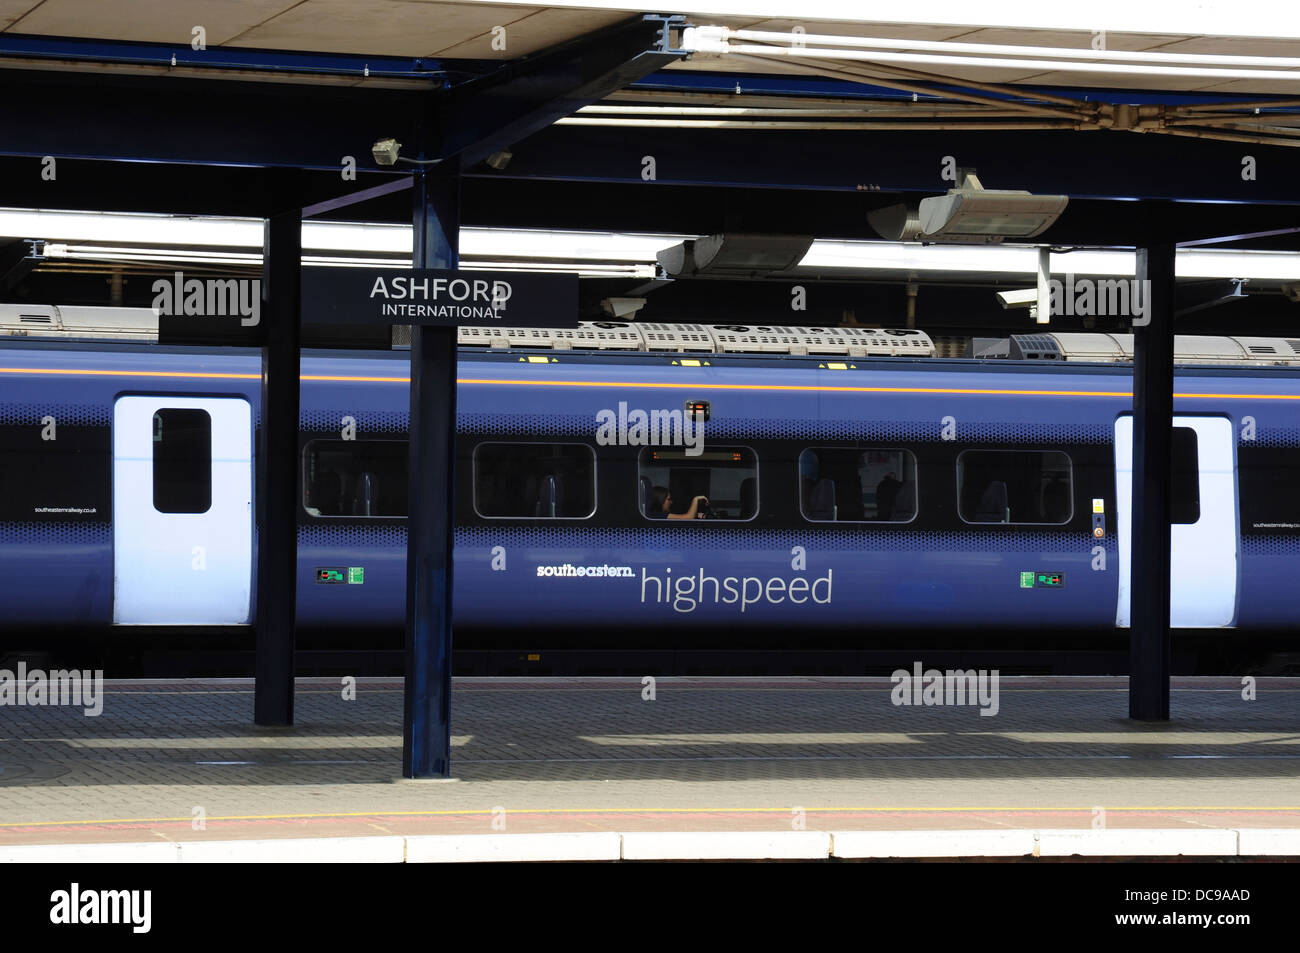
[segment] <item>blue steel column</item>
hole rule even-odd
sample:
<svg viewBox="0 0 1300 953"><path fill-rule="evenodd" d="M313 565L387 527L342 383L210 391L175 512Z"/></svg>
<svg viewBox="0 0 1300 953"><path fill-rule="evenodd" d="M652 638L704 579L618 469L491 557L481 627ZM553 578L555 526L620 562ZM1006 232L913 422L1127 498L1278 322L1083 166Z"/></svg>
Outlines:
<svg viewBox="0 0 1300 953"><path fill-rule="evenodd" d="M261 422L257 445L258 566L256 603L255 724L263 726L293 725L294 699L294 633L296 612L300 343L301 209L274 212L265 225L261 318L265 332L262 360Z"/></svg>
<svg viewBox="0 0 1300 953"><path fill-rule="evenodd" d="M1144 721L1168 720L1171 637L1170 629L1171 527L1170 495L1174 368L1175 246L1171 243L1154 243L1137 251L1137 276L1148 290L1149 324L1134 327L1133 502L1131 540L1130 718Z"/></svg>
<svg viewBox="0 0 1300 953"><path fill-rule="evenodd" d="M410 437L407 582L406 667L404 722L403 775L409 778L446 778L450 776L450 718L456 385L456 328L413 326L410 362ZM419 173L416 181L413 211L415 268L456 269L458 261L460 178L455 170Z"/></svg>

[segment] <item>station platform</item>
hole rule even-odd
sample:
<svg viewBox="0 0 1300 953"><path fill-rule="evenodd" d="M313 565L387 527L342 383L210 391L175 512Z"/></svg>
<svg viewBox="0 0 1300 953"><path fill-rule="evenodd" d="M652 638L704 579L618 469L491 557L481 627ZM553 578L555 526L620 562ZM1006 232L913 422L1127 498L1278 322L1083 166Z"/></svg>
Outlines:
<svg viewBox="0 0 1300 953"><path fill-rule="evenodd" d="M399 679L360 679L350 701L340 679L299 679L293 728L254 727L251 680L109 681L97 718L73 707L0 707L0 861L404 860L992 857L1015 858L1093 856L1300 857L1300 679L1258 679L1255 699L1246 701L1238 678L1181 678L1174 680L1169 724L1128 721L1126 678L1003 677L996 716L981 716L979 706L896 706L888 678L658 678L651 701L640 678L456 679L453 691L453 782L400 779L403 684Z"/></svg>

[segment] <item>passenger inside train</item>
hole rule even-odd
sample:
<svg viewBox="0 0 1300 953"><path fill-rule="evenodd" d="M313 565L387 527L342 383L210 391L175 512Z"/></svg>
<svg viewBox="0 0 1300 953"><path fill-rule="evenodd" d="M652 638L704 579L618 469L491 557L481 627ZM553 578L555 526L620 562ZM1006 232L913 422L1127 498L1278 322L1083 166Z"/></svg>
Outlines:
<svg viewBox="0 0 1300 953"><path fill-rule="evenodd" d="M651 519L685 519L707 518L708 498L702 495L694 496L689 507L685 512L677 513L671 512L673 500L667 487L661 486L654 486L651 491L651 498L646 514Z"/></svg>

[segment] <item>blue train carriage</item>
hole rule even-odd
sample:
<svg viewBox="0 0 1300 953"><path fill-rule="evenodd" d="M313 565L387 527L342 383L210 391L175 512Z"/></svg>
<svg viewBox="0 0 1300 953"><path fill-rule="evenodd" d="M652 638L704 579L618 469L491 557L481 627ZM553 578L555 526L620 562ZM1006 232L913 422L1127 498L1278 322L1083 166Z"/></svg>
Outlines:
<svg viewBox="0 0 1300 953"><path fill-rule="evenodd" d="M1063 628L1104 629L1127 623L1131 450L1129 337L1053 333L1012 337L1001 360L942 360L923 332L600 323L569 331L463 329L459 379L455 611L462 629L554 625L613 633L699 625L740 629L867 631L959 625L1051 633ZM38 329L13 319L0 366L5 483L0 499L1 620L16 625L214 625L247 623L254 615L253 451L259 410L260 366L256 351L161 347L149 342L148 317L113 315L114 338L66 308L61 328ZM1298 341L1180 337L1174 448L1174 623L1190 627L1295 627L1287 596L1300 546ZM298 618L305 627L400 627L404 611L407 399L405 352L308 352L303 361Z"/></svg>

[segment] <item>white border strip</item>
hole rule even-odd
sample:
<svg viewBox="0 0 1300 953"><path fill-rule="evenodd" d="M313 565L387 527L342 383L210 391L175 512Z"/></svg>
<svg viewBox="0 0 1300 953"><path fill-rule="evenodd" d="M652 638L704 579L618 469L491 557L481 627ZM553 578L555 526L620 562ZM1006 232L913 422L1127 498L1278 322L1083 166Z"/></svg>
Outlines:
<svg viewBox="0 0 1300 953"><path fill-rule="evenodd" d="M431 835L406 837L406 862L411 863L557 861L615 861L621 858L621 836L615 832L570 833Z"/></svg>
<svg viewBox="0 0 1300 953"><path fill-rule="evenodd" d="M624 860L713 860L826 859L831 856L831 835L824 831L785 831L729 832L631 832L622 835Z"/></svg>
<svg viewBox="0 0 1300 953"><path fill-rule="evenodd" d="M257 840L189 841L179 843L179 861L185 863L402 863L406 856L406 839L400 836L356 836L332 838L290 838Z"/></svg>
<svg viewBox="0 0 1300 953"><path fill-rule="evenodd" d="M0 863L219 863L223 862L408 863L615 861L620 860L754 860L779 859L956 858L1027 856L1047 857L1300 856L1300 829L1189 829L1029 830L769 831L741 832L600 832L392 836L202 841L63 844L0 846Z"/></svg>
<svg viewBox="0 0 1300 953"><path fill-rule="evenodd" d="M1036 832L1039 856L1236 856L1238 852L1238 831L1223 829L1106 829L1102 830L1045 830Z"/></svg>
<svg viewBox="0 0 1300 953"><path fill-rule="evenodd" d="M896 830L892 831L833 831L833 857L846 859L875 858L914 858L1031 856L1035 853L1036 833L1030 830Z"/></svg>
<svg viewBox="0 0 1300 953"><path fill-rule="evenodd" d="M1284 855L1300 857L1300 829L1243 829L1238 831L1238 856L1279 856Z"/></svg>
<svg viewBox="0 0 1300 953"><path fill-rule="evenodd" d="M0 864L23 863L64 864L125 863L178 863L180 859L180 844L173 842L139 842L135 843L99 843L26 845L0 846Z"/></svg>

